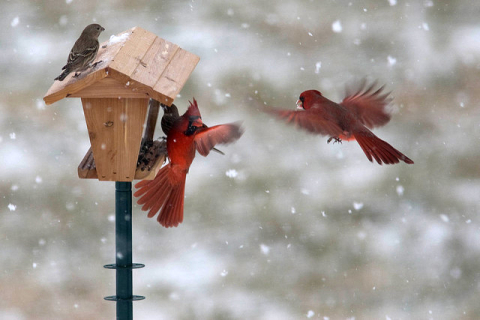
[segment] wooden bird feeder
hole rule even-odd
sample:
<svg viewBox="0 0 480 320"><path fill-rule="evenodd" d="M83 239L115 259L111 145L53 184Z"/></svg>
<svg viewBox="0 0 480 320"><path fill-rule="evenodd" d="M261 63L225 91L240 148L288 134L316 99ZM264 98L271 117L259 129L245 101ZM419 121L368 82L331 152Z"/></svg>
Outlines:
<svg viewBox="0 0 480 320"><path fill-rule="evenodd" d="M198 62L199 57L139 27L134 27L101 44L95 62L99 62L95 67L83 72L76 78L73 71L64 81L55 81L43 99L48 105L67 97L77 97L81 98L91 144L91 148L80 165L78 173L80 178L97 178L103 181L132 181L136 179L153 179L163 162L159 160L147 174L136 169L150 98L170 106L182 88ZM85 169L85 163L92 162L92 151L94 164Z"/></svg>

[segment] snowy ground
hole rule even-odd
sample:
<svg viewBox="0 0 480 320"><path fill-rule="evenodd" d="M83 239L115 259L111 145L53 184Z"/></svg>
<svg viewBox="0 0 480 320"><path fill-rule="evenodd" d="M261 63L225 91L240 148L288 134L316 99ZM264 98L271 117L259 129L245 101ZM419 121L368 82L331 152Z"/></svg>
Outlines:
<svg viewBox="0 0 480 320"><path fill-rule="evenodd" d="M202 57L199 64L175 103L184 111L190 98L197 98L205 122L209 125L243 119L246 132L238 143L221 148L227 155L197 156L187 178L184 223L175 229L164 229L134 207L134 262L146 263L146 268L134 271L134 293L148 298L133 305L137 319L476 319L480 317L478 263L480 256L479 184L480 124L478 77L480 65L480 3L472 1L408 1L398 0L332 1L169 1L105 2L69 0L42 5L35 1L2 1L0 10L3 23L0 38L0 272L0 318L11 320L36 319L113 319L116 305L102 298L114 294L114 273L101 267L114 261L113 183L77 179L77 166L90 145L80 101L70 98L45 107L42 98L66 61L71 46L85 25L96 21L106 28L99 41L138 25ZM316 88L332 99L340 101L347 81L364 75L378 80L393 91L395 114L390 124L374 132L414 160L415 165L380 166L369 162L356 142L326 145L326 137L312 136L277 122L257 110L260 103L294 109L300 91Z"/></svg>

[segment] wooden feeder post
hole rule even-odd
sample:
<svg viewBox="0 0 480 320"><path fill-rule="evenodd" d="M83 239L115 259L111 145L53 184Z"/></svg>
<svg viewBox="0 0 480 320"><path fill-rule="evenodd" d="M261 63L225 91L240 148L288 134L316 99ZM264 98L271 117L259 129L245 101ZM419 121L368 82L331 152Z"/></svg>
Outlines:
<svg viewBox="0 0 480 320"><path fill-rule="evenodd" d="M101 44L95 62L95 67L83 72L76 78L72 72L64 81L55 81L43 99L48 105L67 97L77 97L81 98L91 146L78 168L78 176L83 179L97 179L101 181L116 181L116 221L115 226L116 238L116 263L104 266L116 270L116 295L104 298L117 302L117 319L133 319L132 301L143 299L145 297L132 295L132 269L141 267L145 265L132 263L132 180L137 179L153 179L165 160L165 143L152 140L158 113L158 102L170 106L182 88L198 62L199 57L182 49L177 45L160 38L154 34L138 27L134 27ZM155 150L155 156L151 158L142 157L140 150L142 142Z"/></svg>

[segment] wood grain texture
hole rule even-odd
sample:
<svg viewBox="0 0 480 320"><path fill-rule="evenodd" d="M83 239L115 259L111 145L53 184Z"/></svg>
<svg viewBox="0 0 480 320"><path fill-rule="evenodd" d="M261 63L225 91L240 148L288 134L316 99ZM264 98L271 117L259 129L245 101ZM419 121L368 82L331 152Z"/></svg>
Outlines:
<svg viewBox="0 0 480 320"><path fill-rule="evenodd" d="M92 148L90 147L78 167L78 177L82 179L97 179L98 177L95 164L93 155Z"/></svg>
<svg viewBox="0 0 480 320"><path fill-rule="evenodd" d="M107 76L106 69L102 69L96 71L92 73L87 73L88 71L84 73L78 78L72 78L73 73L67 77L63 82L55 81L46 94L44 98L46 105L49 105L81 90L86 87L90 86Z"/></svg>
<svg viewBox="0 0 480 320"><path fill-rule="evenodd" d="M179 48L177 45L157 37L131 76L132 79L152 88L154 87L173 57Z"/></svg>
<svg viewBox="0 0 480 320"><path fill-rule="evenodd" d="M150 98L149 103L148 114L147 118L144 132L142 140L144 141L149 140L153 140L153 138L159 113L160 107L160 102L156 100Z"/></svg>
<svg viewBox="0 0 480 320"><path fill-rule="evenodd" d="M132 181L134 178L144 124L146 116L148 103L148 99L116 98L82 98L82 102L97 172L99 180L104 181Z"/></svg>
<svg viewBox="0 0 480 320"><path fill-rule="evenodd" d="M109 66L110 68L122 73L127 76L130 77L133 72L137 67L141 60L145 55L148 50L152 45L157 37L156 35L141 28L136 27L132 32L128 39L113 60Z"/></svg>
<svg viewBox="0 0 480 320"><path fill-rule="evenodd" d="M183 87L199 60L199 57L189 52L182 49L178 49L165 70L153 89L173 99L175 99L177 95Z"/></svg>
<svg viewBox="0 0 480 320"><path fill-rule="evenodd" d="M95 85L87 87L69 96L70 97L95 98L141 98L148 99L150 94L133 89L130 82L122 83L115 79L110 77L107 77L96 82Z"/></svg>
<svg viewBox="0 0 480 320"><path fill-rule="evenodd" d="M167 156L166 149L166 145L165 141L153 141L153 150L157 155L149 161L149 163L142 166L137 166L135 173L134 180L153 180L165 161ZM94 158L92 148L90 147L77 169L78 173L78 177L81 179L98 179L98 176Z"/></svg>
<svg viewBox="0 0 480 320"><path fill-rule="evenodd" d="M152 98L158 101L162 101L162 103L170 105L173 103L173 99L162 94L162 93L154 91L153 89L129 78L125 78L123 74L117 72L116 70L110 69L109 72L109 76L121 83L124 87L128 87L132 94L140 94L148 98Z"/></svg>

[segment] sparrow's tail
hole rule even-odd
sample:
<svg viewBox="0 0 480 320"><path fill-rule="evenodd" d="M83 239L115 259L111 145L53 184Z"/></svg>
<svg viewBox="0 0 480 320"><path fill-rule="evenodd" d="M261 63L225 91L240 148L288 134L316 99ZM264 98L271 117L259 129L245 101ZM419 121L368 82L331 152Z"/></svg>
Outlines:
<svg viewBox="0 0 480 320"><path fill-rule="evenodd" d="M394 164L399 163L400 160L408 164L413 164L414 162L402 153L386 142L375 136L372 132L365 128L364 128L358 132L354 132L354 136L369 160L369 161L373 162L373 157L381 166L382 162L388 164Z"/></svg>
<svg viewBox="0 0 480 320"><path fill-rule="evenodd" d="M156 220L164 227L177 227L183 220L184 195L186 176L185 170L180 170L176 167L169 164L160 169L154 180L143 180L134 186L139 189L133 195L140 198L136 203L143 205L142 210L149 211L148 216L150 218L154 217L159 210L160 213Z"/></svg>
<svg viewBox="0 0 480 320"><path fill-rule="evenodd" d="M62 81L67 77L70 72L68 69L65 69L62 74L55 78L54 80L57 80Z"/></svg>

